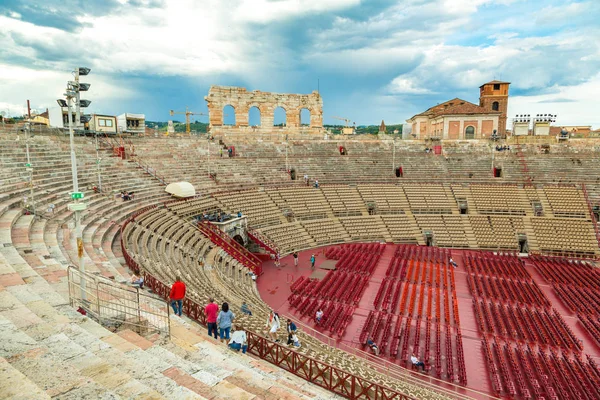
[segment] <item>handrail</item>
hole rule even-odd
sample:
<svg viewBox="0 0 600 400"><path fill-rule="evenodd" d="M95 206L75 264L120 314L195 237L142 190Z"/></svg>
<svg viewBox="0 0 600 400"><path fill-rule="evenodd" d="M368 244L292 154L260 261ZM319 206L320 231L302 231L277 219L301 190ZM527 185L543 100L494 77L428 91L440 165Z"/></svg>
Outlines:
<svg viewBox="0 0 600 400"><path fill-rule="evenodd" d="M215 244L223 248L227 253L250 269L255 275L262 275L262 265L258 259L244 248L238 248L231 244L232 240L231 238L227 237L219 230L215 228L208 222L199 222L197 226L203 234L204 234Z"/></svg>
<svg viewBox="0 0 600 400"><path fill-rule="evenodd" d="M583 182L581 185L583 193L587 203L593 226L595 231L596 237L599 246L600 248L600 232L598 228L597 222L590 199L588 193L586 185Z"/></svg>
<svg viewBox="0 0 600 400"><path fill-rule="evenodd" d="M264 238L257 232L249 229L246 234L261 247L271 254L275 256L276 256L279 251L278 250L276 246L272 243L267 244L268 239Z"/></svg>

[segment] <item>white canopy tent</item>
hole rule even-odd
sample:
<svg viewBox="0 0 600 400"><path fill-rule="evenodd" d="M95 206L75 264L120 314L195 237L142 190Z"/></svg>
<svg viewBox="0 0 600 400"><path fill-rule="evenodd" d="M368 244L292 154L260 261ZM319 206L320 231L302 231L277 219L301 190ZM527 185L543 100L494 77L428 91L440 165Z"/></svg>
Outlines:
<svg viewBox="0 0 600 400"><path fill-rule="evenodd" d="M175 197L181 198L192 197L196 195L195 189L191 183L187 182L177 182L166 185L165 191Z"/></svg>

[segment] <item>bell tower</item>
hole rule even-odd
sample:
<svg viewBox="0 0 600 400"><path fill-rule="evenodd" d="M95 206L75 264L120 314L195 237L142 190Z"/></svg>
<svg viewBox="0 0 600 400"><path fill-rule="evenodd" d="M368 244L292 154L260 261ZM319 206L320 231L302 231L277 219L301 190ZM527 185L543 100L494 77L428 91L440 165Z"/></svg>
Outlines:
<svg viewBox="0 0 600 400"><path fill-rule="evenodd" d="M500 112L498 128L498 135L504 136L506 130L507 114L510 82L506 82L494 80L480 86L480 106L491 112Z"/></svg>

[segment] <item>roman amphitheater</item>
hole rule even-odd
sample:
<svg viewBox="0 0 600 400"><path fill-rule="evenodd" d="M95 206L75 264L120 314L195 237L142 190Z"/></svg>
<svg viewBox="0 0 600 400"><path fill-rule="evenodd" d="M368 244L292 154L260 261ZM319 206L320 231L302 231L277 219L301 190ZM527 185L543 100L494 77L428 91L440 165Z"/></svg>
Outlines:
<svg viewBox="0 0 600 400"><path fill-rule="evenodd" d="M85 211L81 212L82 243L77 243L72 199L70 135L57 131L36 129L28 144L32 167L27 169L25 133L8 125L1 131L0 264L0 397L20 399L149 398L248 399L346 398L355 399L600 399L600 274L595 263L600 253L596 220L600 198L600 143L593 139L567 139L545 136L448 140L432 137L400 141L389 135L329 135L324 131L320 95L274 95L219 88L209 91L210 135L110 137L75 137L74 146ZM235 353L207 335L204 309L209 297L229 303L248 333L248 354ZM271 341L264 328L270 308L296 322L301 347L287 346L285 325L279 331L280 342ZM247 109L258 105L268 126L275 106L285 106L290 122L286 127L249 127ZM168 305L169 290L177 275L188 285L181 318L172 314ZM165 189L168 183L191 182L196 195L175 200ZM222 126L222 108L235 101L237 126ZM203 215L232 214L231 225L206 222ZM142 290L128 284L133 272L146 278ZM311 111L310 126L300 124L300 108ZM411 367L411 354L425 363L425 373ZM376 356L365 344L371 338L381 350ZM251 307L252 316L239 312L243 301ZM318 325L313 318L319 308L326 315ZM134 192L133 200L122 201L121 191ZM299 252L299 266L294 266L293 253ZM308 258L315 254L314 272ZM86 272L79 269L81 254Z"/></svg>

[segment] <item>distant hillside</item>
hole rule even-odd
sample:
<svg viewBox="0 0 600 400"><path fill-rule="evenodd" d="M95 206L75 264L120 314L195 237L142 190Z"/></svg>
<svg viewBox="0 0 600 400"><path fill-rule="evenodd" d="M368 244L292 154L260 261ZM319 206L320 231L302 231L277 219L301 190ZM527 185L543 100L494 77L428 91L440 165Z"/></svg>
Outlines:
<svg viewBox="0 0 600 400"><path fill-rule="evenodd" d="M356 125L357 134L378 134L379 130L379 125ZM393 125L386 125L386 132L389 134L393 134L395 130L398 130L398 134L402 135L403 124L397 124ZM332 132L332 133L337 134L341 133L342 128L346 125L324 125L324 127Z"/></svg>
<svg viewBox="0 0 600 400"><path fill-rule="evenodd" d="M360 125L356 127L357 130L357 134L378 134L379 130L379 125ZM146 121L146 126L153 130L156 124L159 132L167 132L168 122L162 121ZM203 122L192 122L190 125L190 131L198 133L207 133L208 124ZM403 126L402 124L396 124L394 125L387 125L386 130L388 134L393 134L394 130L398 130L398 134L401 135ZM324 125L325 128L335 134L339 134L344 126L345 125ZM173 121L175 132L186 132L186 127L185 122ZM280 124L275 126L281 126Z"/></svg>

